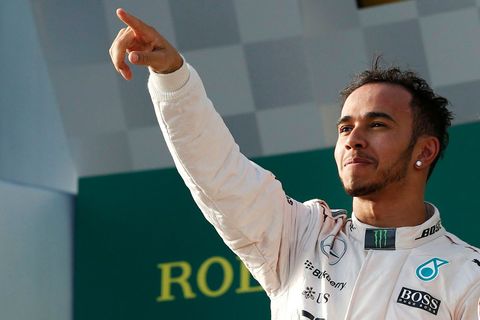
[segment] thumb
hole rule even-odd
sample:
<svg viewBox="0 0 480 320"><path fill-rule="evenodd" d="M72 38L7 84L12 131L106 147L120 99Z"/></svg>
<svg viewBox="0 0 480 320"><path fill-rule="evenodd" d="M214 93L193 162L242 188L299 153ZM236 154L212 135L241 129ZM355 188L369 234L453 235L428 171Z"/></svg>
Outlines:
<svg viewBox="0 0 480 320"><path fill-rule="evenodd" d="M138 65L152 66L152 65L161 63L162 58L158 51L133 51L131 52L130 52L128 57L130 62L133 64Z"/></svg>
<svg viewBox="0 0 480 320"><path fill-rule="evenodd" d="M160 73L170 73L175 71L179 69L183 64L183 59L179 53L174 50L155 50L153 51L134 51L130 52L128 58L131 63L137 65L142 65L151 67L155 72Z"/></svg>

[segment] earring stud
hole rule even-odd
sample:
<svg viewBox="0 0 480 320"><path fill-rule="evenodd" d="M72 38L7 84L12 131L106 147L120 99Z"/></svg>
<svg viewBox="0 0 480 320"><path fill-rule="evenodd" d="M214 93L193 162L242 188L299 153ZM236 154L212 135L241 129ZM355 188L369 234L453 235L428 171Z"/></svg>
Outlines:
<svg viewBox="0 0 480 320"><path fill-rule="evenodd" d="M415 163L415 166L418 168L420 168L422 165L423 164L421 160L417 160Z"/></svg>

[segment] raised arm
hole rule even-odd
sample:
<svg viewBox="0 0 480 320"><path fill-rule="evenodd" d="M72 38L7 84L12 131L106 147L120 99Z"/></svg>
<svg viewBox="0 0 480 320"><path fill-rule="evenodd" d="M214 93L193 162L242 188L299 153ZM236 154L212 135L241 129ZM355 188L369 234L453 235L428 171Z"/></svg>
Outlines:
<svg viewBox="0 0 480 320"><path fill-rule="evenodd" d="M125 79L130 79L132 75L124 60L126 52L131 63L150 66L149 89L160 126L177 168L196 202L207 219L217 230L227 245L241 258L269 295L277 294L288 280L297 253L302 251L302 238L312 233L305 230L318 230L324 218L317 214L311 214L313 208L287 198L280 183L273 174L250 161L240 152L238 146L206 94L200 78L195 70L187 63L183 63L180 55L159 33L138 19L119 9L116 14L129 26L120 31L110 50L113 63Z"/></svg>

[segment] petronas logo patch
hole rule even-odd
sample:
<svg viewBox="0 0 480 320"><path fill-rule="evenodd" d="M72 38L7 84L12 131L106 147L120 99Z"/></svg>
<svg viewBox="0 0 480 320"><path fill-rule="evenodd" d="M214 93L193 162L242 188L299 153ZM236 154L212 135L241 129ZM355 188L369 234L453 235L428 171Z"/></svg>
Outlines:
<svg viewBox="0 0 480 320"><path fill-rule="evenodd" d="M420 280L428 282L433 280L438 276L439 272L439 267L444 266L442 265L448 264L448 261L438 258L433 258L418 266L416 270L416 275Z"/></svg>

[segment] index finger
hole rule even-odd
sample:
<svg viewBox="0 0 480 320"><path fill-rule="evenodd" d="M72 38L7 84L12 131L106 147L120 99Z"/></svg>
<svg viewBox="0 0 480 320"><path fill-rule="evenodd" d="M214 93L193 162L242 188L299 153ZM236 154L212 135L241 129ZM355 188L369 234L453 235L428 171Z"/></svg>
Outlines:
<svg viewBox="0 0 480 320"><path fill-rule="evenodd" d="M118 8L116 12L119 19L129 26L137 33L138 31L142 33L148 33L150 29L148 25L138 18L129 13L123 9L122 8Z"/></svg>

